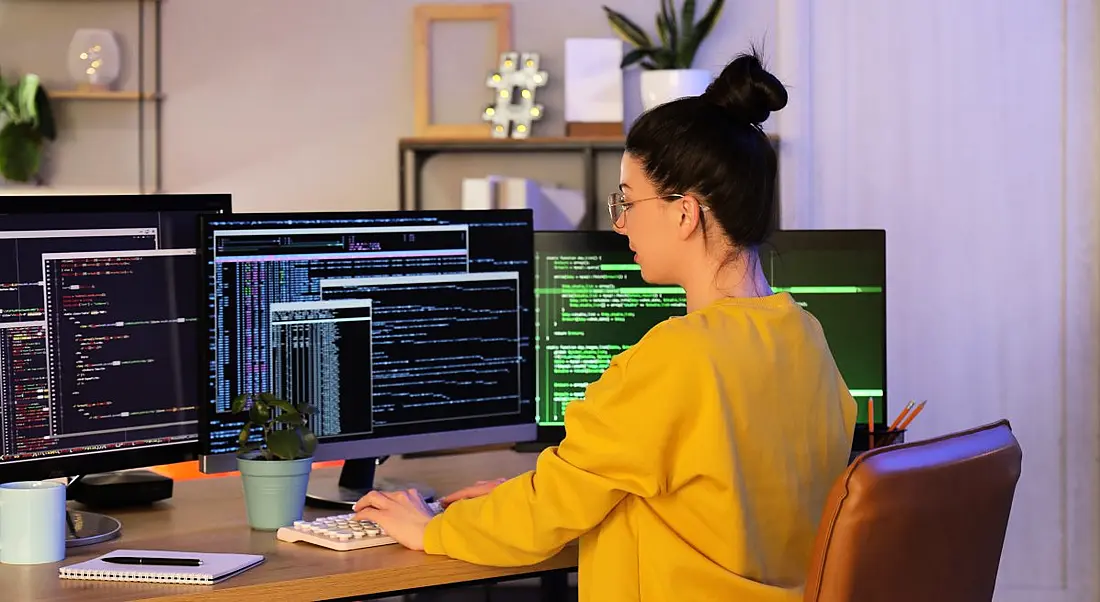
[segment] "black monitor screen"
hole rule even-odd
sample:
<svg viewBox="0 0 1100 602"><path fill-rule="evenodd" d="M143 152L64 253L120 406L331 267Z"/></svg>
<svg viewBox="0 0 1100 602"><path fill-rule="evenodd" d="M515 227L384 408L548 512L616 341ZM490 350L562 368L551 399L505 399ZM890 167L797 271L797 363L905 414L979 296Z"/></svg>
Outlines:
<svg viewBox="0 0 1100 602"><path fill-rule="evenodd" d="M541 439L560 439L565 407L571 400L583 398L586 386L600 377L613 357L637 342L651 328L665 319L686 313L686 299L682 289L674 286L652 286L644 281L625 237L609 231L587 232L536 232L537 345L536 352L537 380L536 407ZM885 236L883 231L778 231L760 250L760 259L766 277L776 292L788 292L819 320L843 378L857 399L861 399L859 421L866 421L866 398L876 399L876 417L885 416Z"/></svg>
<svg viewBox="0 0 1100 602"><path fill-rule="evenodd" d="M244 417L231 413L231 401L239 395L267 392L296 403L309 403L317 409L309 424L323 444L533 423L533 247L530 211L387 212L352 214L241 215L207 220L204 225L208 303L208 431L200 444L205 455L236 451Z"/></svg>
<svg viewBox="0 0 1100 602"><path fill-rule="evenodd" d="M39 197L0 198L0 482L26 478L66 476L194 459L196 449L198 408L201 397L198 360L200 299L195 288L201 276L198 250L199 214L230 209L228 196L168 196L126 197L57 198Z"/></svg>

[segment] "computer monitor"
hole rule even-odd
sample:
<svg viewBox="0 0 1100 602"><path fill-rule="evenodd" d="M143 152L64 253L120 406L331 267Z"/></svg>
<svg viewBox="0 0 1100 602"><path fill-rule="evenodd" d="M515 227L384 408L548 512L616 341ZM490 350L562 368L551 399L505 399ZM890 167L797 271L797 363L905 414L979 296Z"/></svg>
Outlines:
<svg viewBox="0 0 1100 602"><path fill-rule="evenodd" d="M240 394L272 393L295 403L308 402L318 409L309 424L319 439L315 461L345 459L339 484L312 480L308 501L314 505L346 507L374 486L375 459L397 454L532 440L536 433L534 399L533 227L531 210L462 210L333 214L241 214L203 219L207 338L206 400L202 421L200 470L213 473L235 470L238 438L245 417L231 412L231 401Z"/></svg>
<svg viewBox="0 0 1100 602"><path fill-rule="evenodd" d="M83 491L105 505L125 504L128 500L108 497L148 477L138 474L104 475L100 473L196 459L200 394L198 360L200 299L195 289L202 273L198 257L198 215L230 212L230 195L141 195L43 196L0 196L0 369L0 482L78 476L70 488L71 497L84 481L113 484L101 487L85 484ZM75 522L91 529L100 520L88 514Z"/></svg>
<svg viewBox="0 0 1100 602"><path fill-rule="evenodd" d="M644 281L625 237L611 231L539 232L535 234L537 417L539 429L537 443L517 446L527 450L558 443L564 436L564 409L571 400L583 398L587 385L599 378L614 356L628 348L660 321L686 313L686 297L679 287L650 285ZM879 230L808 230L775 232L759 252L764 273L775 292L787 291L819 320L840 371L853 395L861 401L858 420L866 423L866 399L874 398L876 423L886 417L886 327L885 231Z"/></svg>

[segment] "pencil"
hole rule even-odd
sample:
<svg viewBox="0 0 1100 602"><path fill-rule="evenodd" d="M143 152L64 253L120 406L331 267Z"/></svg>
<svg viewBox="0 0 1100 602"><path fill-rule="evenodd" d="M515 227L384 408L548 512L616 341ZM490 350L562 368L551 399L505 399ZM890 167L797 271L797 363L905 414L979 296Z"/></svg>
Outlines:
<svg viewBox="0 0 1100 602"><path fill-rule="evenodd" d="M918 404L914 410L905 420L899 427L899 430L905 430L908 426L924 408L927 402L926 400Z"/></svg>
<svg viewBox="0 0 1100 602"><path fill-rule="evenodd" d="M913 408L916 403L911 399L887 429L889 431L897 430L898 426Z"/></svg>
<svg viewBox="0 0 1100 602"><path fill-rule="evenodd" d="M869 441L868 449L872 449L875 447L874 442L874 425L875 421L874 414L874 398L868 398L867 414Z"/></svg>

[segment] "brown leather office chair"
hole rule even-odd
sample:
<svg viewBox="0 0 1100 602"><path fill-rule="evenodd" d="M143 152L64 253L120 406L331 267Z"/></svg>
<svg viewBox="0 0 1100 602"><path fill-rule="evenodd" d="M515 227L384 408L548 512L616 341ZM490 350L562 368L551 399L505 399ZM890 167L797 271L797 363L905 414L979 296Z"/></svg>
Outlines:
<svg viewBox="0 0 1100 602"><path fill-rule="evenodd" d="M835 484L827 500L813 551L804 597L805 602L976 602L991 601L1014 493L1021 471L1022 451L1006 419L988 425L932 439L884 447L864 453L853 462Z"/></svg>

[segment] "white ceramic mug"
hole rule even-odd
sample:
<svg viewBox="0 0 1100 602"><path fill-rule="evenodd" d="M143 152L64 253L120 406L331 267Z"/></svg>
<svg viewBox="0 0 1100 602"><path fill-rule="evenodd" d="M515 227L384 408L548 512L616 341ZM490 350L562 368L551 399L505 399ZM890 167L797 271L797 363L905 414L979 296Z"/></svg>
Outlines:
<svg viewBox="0 0 1100 602"><path fill-rule="evenodd" d="M66 546L66 486L62 483L51 481L25 481L0 484L0 564L38 564L58 562L65 558Z"/></svg>

